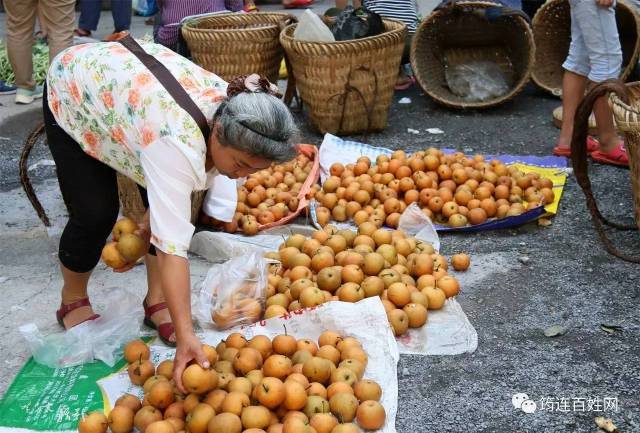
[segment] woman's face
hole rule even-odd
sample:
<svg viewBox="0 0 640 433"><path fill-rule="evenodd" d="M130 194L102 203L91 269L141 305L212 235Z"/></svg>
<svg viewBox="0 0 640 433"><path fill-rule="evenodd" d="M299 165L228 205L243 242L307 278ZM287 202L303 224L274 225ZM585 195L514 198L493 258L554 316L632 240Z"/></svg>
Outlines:
<svg viewBox="0 0 640 433"><path fill-rule="evenodd" d="M261 158L253 156L245 152L235 149L230 146L223 146L216 137L215 132L211 136L209 146L209 154L216 169L222 174L232 179L245 177L260 170L268 168L271 164L271 161Z"/></svg>

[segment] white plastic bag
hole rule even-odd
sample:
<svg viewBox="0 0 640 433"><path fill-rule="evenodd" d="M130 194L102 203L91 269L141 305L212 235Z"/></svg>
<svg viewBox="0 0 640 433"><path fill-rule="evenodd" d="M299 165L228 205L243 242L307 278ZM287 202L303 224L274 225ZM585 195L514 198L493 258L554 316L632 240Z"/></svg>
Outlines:
<svg viewBox="0 0 640 433"><path fill-rule="evenodd" d="M483 101L498 97L507 93L510 87L507 81L507 78L496 62L486 61L473 61L468 63L445 67L445 76L448 86L453 93L470 101Z"/></svg>
<svg viewBox="0 0 640 433"><path fill-rule="evenodd" d="M233 233L202 231L198 232L192 239L190 246L189 251L202 257L213 263L221 263L233 257L249 254L256 251L264 253L271 251L277 251L279 246L282 242L284 237L299 233L310 237L314 229L313 227L297 224L290 224L276 227L265 230L254 236L245 236L239 233Z"/></svg>
<svg viewBox="0 0 640 433"><path fill-rule="evenodd" d="M331 31L320 18L319 16L314 13L308 8L301 17L293 35L295 39L311 42L335 42L335 38Z"/></svg>
<svg viewBox="0 0 640 433"><path fill-rule="evenodd" d="M298 339L308 339L317 340L321 332L327 330L337 332L342 335L355 337L361 342L369 358L364 377L375 381L381 385L383 392L380 401L386 412L385 426L376 433L396 433L395 424L398 402L398 390L397 367L399 355L397 346L383 306L378 297L366 299L358 303L330 302L319 306L290 313L285 317L277 317L261 321L251 326L221 331L205 329L197 333L202 342L214 346L233 332L241 332L248 340L257 335L264 335L272 339L276 336L284 333L284 325L288 334ZM142 397L142 387L132 386L125 368L98 381L97 384L105 397L105 404L112 406L118 397L127 392ZM152 360L156 364L165 359L173 359L176 350L152 343L150 347Z"/></svg>
<svg viewBox="0 0 640 433"><path fill-rule="evenodd" d="M262 257L262 253L255 251L247 255L235 257L224 263L213 265L208 272L200 288L200 295L194 310L201 326L212 326L218 329L227 329L231 327L254 323L261 318L266 299L268 261Z"/></svg>
<svg viewBox="0 0 640 433"><path fill-rule="evenodd" d="M128 342L140 336L141 329L140 320L142 316L141 301L137 296L127 290L114 288L106 293L105 297L111 301L106 306L104 311L98 319L85 322L66 331L45 335L41 333L36 325L32 323L22 325L19 329L26 341L34 358L37 362L52 368L63 368L99 360L110 366L114 365L121 358L123 346Z"/></svg>
<svg viewBox="0 0 640 433"><path fill-rule="evenodd" d="M431 244L437 253L440 248L440 243L438 234L430 218L423 212L421 210L416 203L413 203L407 207L400 217L398 228L407 234L413 236L417 239Z"/></svg>

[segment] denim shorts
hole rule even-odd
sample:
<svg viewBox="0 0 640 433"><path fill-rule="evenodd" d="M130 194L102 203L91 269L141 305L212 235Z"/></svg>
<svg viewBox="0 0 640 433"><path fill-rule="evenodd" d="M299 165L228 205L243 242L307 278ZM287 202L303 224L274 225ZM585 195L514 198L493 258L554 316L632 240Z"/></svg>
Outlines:
<svg viewBox="0 0 640 433"><path fill-rule="evenodd" d="M571 41L569 54L563 65L564 69L585 77L594 82L600 82L613 78L618 78L621 72L622 54L615 16L615 7L602 7L597 5L595 0L570 0L571 16Z"/></svg>

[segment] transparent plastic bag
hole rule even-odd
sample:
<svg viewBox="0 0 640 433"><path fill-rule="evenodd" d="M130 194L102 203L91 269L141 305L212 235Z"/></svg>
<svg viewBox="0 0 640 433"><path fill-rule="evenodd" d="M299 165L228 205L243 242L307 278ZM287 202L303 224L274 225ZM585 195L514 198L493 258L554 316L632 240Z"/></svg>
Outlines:
<svg viewBox="0 0 640 433"><path fill-rule="evenodd" d="M44 335L34 323L23 324L19 329L26 341L36 362L52 368L62 368L99 360L112 367L121 358L124 345L128 342L140 336L141 299L125 289L113 288L105 294L105 298L110 300L98 319L85 322L66 331Z"/></svg>
<svg viewBox="0 0 640 433"><path fill-rule="evenodd" d="M449 66L445 67L445 76L448 86L453 93L470 101L484 101L504 95L509 91L510 87L507 78L499 66L496 62L486 61L472 61L468 63Z"/></svg>
<svg viewBox="0 0 640 433"><path fill-rule="evenodd" d="M254 251L247 254L233 258L224 263L213 265L208 272L201 286L198 304L194 310L202 327L209 326L222 330L241 325L254 323L260 319L265 306L268 280L268 266L270 262L263 257L261 252Z"/></svg>
<svg viewBox="0 0 640 433"><path fill-rule="evenodd" d="M398 228L407 234L413 236L417 239L432 245L436 251L439 251L440 245L439 236L430 218L420 209L416 203L413 203L407 207L400 217Z"/></svg>
<svg viewBox="0 0 640 433"><path fill-rule="evenodd" d="M334 36L330 29L325 24L318 15L317 15L307 8L303 14L295 30L293 35L295 39L310 42L335 42Z"/></svg>

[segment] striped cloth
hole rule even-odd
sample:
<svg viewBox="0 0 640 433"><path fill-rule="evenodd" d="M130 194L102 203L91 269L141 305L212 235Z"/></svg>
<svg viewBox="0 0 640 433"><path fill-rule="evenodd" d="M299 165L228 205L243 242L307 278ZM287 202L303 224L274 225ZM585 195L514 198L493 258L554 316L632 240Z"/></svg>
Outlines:
<svg viewBox="0 0 640 433"><path fill-rule="evenodd" d="M418 17L418 8L416 0L364 0L364 6L368 9L379 14L384 18L393 19L400 21L406 24L409 32L412 33L416 31L419 22Z"/></svg>
<svg viewBox="0 0 640 433"><path fill-rule="evenodd" d="M182 19L188 16L225 11L238 11L242 9L243 5L243 0L163 0L159 2L160 16L160 25L154 30L154 41L175 50L178 39L178 25Z"/></svg>

